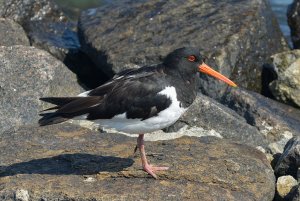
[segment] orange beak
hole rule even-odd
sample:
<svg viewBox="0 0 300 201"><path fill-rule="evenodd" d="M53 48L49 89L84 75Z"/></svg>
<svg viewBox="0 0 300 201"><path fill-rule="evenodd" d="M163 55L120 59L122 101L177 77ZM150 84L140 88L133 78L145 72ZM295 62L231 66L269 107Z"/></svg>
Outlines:
<svg viewBox="0 0 300 201"><path fill-rule="evenodd" d="M219 73L214 70L206 64L203 62L199 67L199 71L203 73L207 74L216 78L223 81L229 85L233 87L237 87L237 85L232 81L226 77Z"/></svg>

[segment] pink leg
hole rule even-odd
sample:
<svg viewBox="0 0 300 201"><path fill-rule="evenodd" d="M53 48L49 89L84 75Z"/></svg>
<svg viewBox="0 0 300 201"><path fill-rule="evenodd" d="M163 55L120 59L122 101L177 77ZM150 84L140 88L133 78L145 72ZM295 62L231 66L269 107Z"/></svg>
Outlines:
<svg viewBox="0 0 300 201"><path fill-rule="evenodd" d="M137 146L139 149L141 157L142 165L144 171L145 171L156 179L157 179L157 176L155 175L155 171L167 170L170 168L168 167L156 167L149 164L147 160L144 145L144 134L140 134L138 138L137 139Z"/></svg>

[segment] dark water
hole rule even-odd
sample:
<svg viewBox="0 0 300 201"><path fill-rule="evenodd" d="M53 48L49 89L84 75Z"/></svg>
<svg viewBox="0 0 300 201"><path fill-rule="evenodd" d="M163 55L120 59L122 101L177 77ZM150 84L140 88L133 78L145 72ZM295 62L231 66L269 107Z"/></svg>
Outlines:
<svg viewBox="0 0 300 201"><path fill-rule="evenodd" d="M80 11L86 9L96 7L98 7L102 5L110 2L114 0L55 0L58 4L62 6L69 15L74 19L76 19L79 15ZM273 12L274 12L278 20L281 29L284 35L290 43L290 30L287 24L286 14L287 8L288 5L292 3L293 0L269 0L271 4Z"/></svg>

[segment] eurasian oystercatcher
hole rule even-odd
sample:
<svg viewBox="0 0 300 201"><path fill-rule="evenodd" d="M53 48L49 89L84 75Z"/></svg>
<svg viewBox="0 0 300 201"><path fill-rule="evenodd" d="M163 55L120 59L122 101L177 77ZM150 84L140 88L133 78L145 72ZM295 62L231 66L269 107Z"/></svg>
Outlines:
<svg viewBox="0 0 300 201"><path fill-rule="evenodd" d="M162 64L142 67L138 69L128 69L117 74L108 82L92 90L84 92L75 97L49 97L41 98L40 100L57 105L46 110L57 110L49 113L42 113L39 123L42 126L64 122L69 119L80 118L93 121L104 127L110 127L120 131L132 134L139 134L137 141L137 147L140 152L143 170L156 178L155 172L161 170L167 170L169 167L156 167L149 164L147 160L144 145L144 133L150 133L157 130L165 128L176 122L192 103L196 97L197 87L198 71L211 75L223 81L232 86L236 86L236 84L224 76L212 69L204 63L204 58L196 48L180 48L172 52L165 57Z"/></svg>

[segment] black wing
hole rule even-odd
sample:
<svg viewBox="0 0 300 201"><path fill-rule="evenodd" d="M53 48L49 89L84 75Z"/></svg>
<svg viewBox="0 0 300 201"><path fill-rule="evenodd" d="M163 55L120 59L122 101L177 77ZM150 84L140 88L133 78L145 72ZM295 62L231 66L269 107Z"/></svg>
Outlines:
<svg viewBox="0 0 300 201"><path fill-rule="evenodd" d="M105 84L89 92L87 97L51 98L43 98L42 100L53 103L57 105L54 109L58 109L57 111L50 113L42 114L43 117L39 120L40 125L46 125L63 122L64 121L82 115L87 115L87 120L104 119L108 119L114 117L115 115L122 114L126 112L127 118L137 118L146 119L157 114L161 111L165 109L171 104L171 100L164 95L157 94L167 86L165 79L165 75L162 70L156 68L148 67L129 71L125 73L121 74Z"/></svg>

